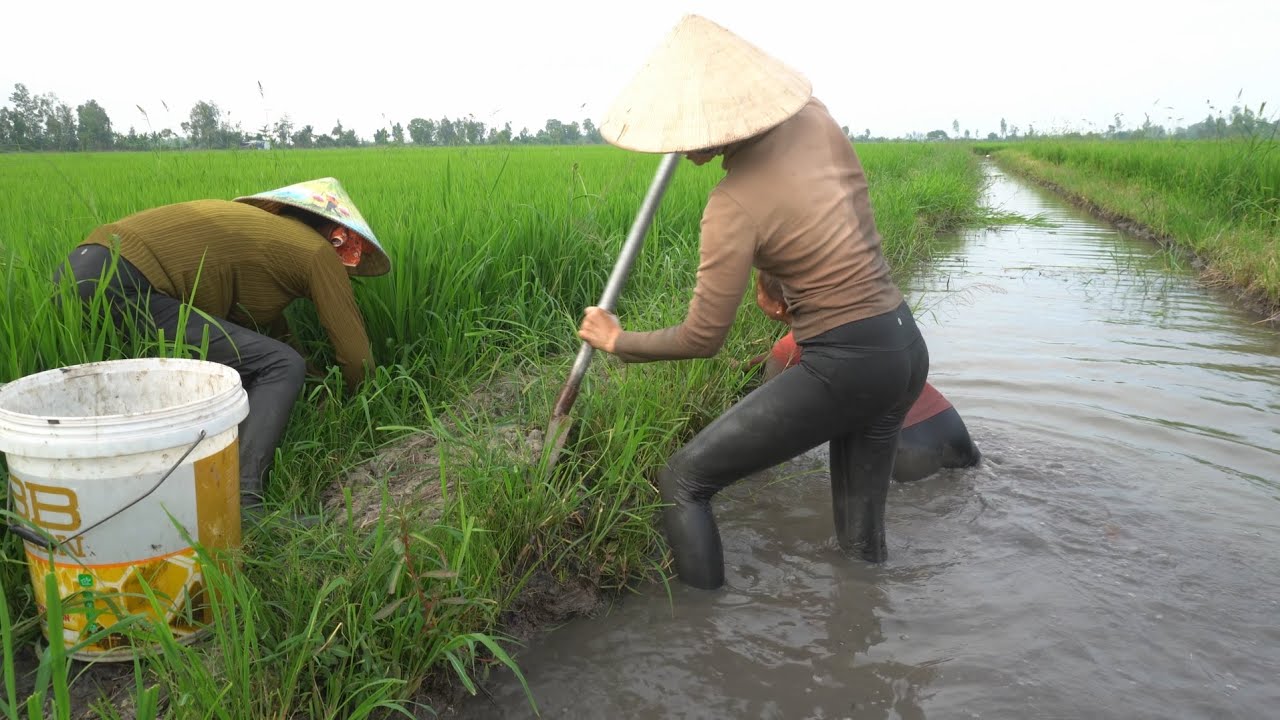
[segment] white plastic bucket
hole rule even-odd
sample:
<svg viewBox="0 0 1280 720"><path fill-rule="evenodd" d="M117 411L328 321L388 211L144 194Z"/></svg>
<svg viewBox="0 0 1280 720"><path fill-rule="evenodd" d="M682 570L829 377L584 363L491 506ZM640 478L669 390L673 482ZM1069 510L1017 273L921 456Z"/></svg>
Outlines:
<svg viewBox="0 0 1280 720"><path fill-rule="evenodd" d="M145 614L164 621L183 643L202 636L209 612L201 568L194 551L172 522L178 521L192 538L209 548L238 548L240 544L238 425L248 414L248 399L235 369L212 362L182 359L132 359L71 366L28 376L0 387L0 446L10 471L9 488L14 511L60 541L55 551L26 541L25 548L38 607L46 610L45 579L52 564L64 607L62 640L69 650L100 627L107 628L126 615ZM82 660L128 660L135 654L126 638L112 634L71 654ZM167 605L162 617L143 594L140 579Z"/></svg>

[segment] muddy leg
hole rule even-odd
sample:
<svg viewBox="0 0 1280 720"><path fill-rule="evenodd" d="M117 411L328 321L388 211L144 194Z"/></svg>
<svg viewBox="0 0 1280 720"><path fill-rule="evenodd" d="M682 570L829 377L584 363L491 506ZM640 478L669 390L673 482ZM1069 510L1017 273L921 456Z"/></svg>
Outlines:
<svg viewBox="0 0 1280 720"><path fill-rule="evenodd" d="M925 342L921 339L911 345L898 360L905 371L905 382L891 408L867 424L832 440L830 444L830 463L833 511L837 539L842 549L875 564L887 561L887 545L885 537L885 506L903 423L907 413L922 391L928 373L929 357Z"/></svg>
<svg viewBox="0 0 1280 720"><path fill-rule="evenodd" d="M879 563L887 560L887 546L885 536L885 509L898 438L899 417L895 425L891 416L877 422L878 432L872 432L871 428L860 430L832 440L830 444L830 460L833 513L838 543L845 552L861 557L868 562Z"/></svg>
<svg viewBox="0 0 1280 720"><path fill-rule="evenodd" d="M674 557L677 574L683 583L702 589L716 589L724 583L723 553L720 535L709 502L716 493L741 478L779 464L830 439L833 399L824 382L801 367L793 367L753 392L716 419L671 457L659 475L658 486L664 503L663 526Z"/></svg>

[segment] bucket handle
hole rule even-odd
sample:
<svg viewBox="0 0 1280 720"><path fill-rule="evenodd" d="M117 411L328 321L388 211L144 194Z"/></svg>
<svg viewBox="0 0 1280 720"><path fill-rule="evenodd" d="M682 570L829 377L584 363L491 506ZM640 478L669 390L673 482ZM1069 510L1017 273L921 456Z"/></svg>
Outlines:
<svg viewBox="0 0 1280 720"><path fill-rule="evenodd" d="M107 522L153 494L186 459L206 437L206 430L201 430L196 440L169 469L147 492L110 514L66 539L59 542L50 541L33 530L19 525L8 524L4 526L7 531L21 538L25 541L41 546L50 551L58 551L59 547L76 539Z"/></svg>

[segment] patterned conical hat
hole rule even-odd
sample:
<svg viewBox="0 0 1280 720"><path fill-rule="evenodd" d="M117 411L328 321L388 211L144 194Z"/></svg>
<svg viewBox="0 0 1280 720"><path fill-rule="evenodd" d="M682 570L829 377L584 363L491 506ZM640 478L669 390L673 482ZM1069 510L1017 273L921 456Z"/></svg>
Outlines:
<svg viewBox="0 0 1280 720"><path fill-rule="evenodd" d="M690 14L683 17L613 103L598 127L605 140L620 148L653 153L685 152L718 147L751 137L782 123L803 108L811 96L811 82L801 74L730 31L702 17Z"/></svg>
<svg viewBox="0 0 1280 720"><path fill-rule="evenodd" d="M358 233L367 241L366 250L359 264L353 271L353 275L372 276L386 274L390 269L390 260L363 217L339 182L331 176L307 181L248 196L235 198L236 201L251 204L276 214L284 204L308 211L338 223Z"/></svg>

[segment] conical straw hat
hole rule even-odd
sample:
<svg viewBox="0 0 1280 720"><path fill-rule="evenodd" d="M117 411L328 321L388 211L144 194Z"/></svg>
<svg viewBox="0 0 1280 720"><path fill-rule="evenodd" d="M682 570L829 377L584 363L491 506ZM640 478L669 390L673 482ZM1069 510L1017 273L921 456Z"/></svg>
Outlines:
<svg viewBox="0 0 1280 720"><path fill-rule="evenodd" d="M367 242L361 261L351 274L363 276L373 276L385 274L390 271L390 260L363 217L339 182L331 176L302 182L249 196L235 198L235 201L251 204L273 213L278 213L284 204L310 212L338 223L360 234Z"/></svg>
<svg viewBox="0 0 1280 720"><path fill-rule="evenodd" d="M806 77L730 31L696 14L684 16L612 105L598 128L609 143L633 151L661 153L682 152L717 147L750 137L776 126L799 111L812 95L812 85Z"/></svg>

